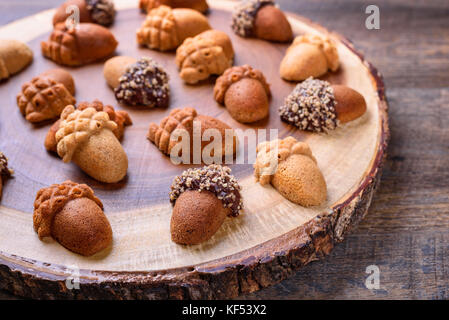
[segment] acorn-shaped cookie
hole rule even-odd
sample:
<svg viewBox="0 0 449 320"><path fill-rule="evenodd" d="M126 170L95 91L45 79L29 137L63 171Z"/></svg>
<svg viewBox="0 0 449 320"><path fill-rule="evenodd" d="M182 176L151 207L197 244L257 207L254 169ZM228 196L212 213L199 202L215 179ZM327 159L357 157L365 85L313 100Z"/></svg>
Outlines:
<svg viewBox="0 0 449 320"><path fill-rule="evenodd" d="M257 146L257 154L256 161L254 165L254 172L256 179L262 185L270 183L275 187L282 196L295 203L306 207L320 205L326 200L327 192L326 182L307 143L299 142L294 138L290 136L282 140L278 139L276 140L263 142Z"/></svg>
<svg viewBox="0 0 449 320"><path fill-rule="evenodd" d="M206 79L212 75L221 75L227 69L232 66L234 57L234 50L230 39L225 32L214 30L208 30L192 38L187 38L180 47L176 50L176 63L180 71L180 76L187 84L193 84Z"/></svg>
<svg viewBox="0 0 449 320"><path fill-rule="evenodd" d="M171 187L170 200L174 206L170 225L172 242L173 241L179 244L190 245L198 244L211 238L218 230L227 216L232 217L238 216L243 204L240 192L240 187L235 177L231 175L231 169L220 165L210 165L202 168L192 168L185 171L174 179Z"/></svg>
<svg viewBox="0 0 449 320"><path fill-rule="evenodd" d="M162 5L168 6L172 8L188 8L193 9L200 12L205 13L209 8L206 0L139 0L139 7L142 12L149 12L151 9L156 8Z"/></svg>
<svg viewBox="0 0 449 320"><path fill-rule="evenodd" d="M109 86L113 88L117 100L121 103L127 105L131 105L146 106L151 108L156 107L168 108L170 91L169 86L169 77L167 73L161 65L149 57L143 57L137 61L133 58L124 56L118 56L108 60L105 64L104 69L104 75Z"/></svg>
<svg viewBox="0 0 449 320"><path fill-rule="evenodd" d="M297 127L302 130L317 132L325 132L335 129L338 125L352 121L364 115L367 108L365 99L360 93L344 85L332 85L326 81L310 78L297 85L290 95L285 100L284 105L279 108L280 117L284 121Z"/></svg>
<svg viewBox="0 0 449 320"><path fill-rule="evenodd" d="M123 138L125 127L126 126L132 125L132 121L129 115L126 111L120 110L116 111L113 107L109 105L104 105L100 100L96 100L91 103L85 102L79 103L76 108L78 110L84 110L91 107L98 111L103 111L107 113L111 121L115 122L117 125L116 129L112 131L119 141ZM51 126L48 132L44 143L45 147L48 151L57 153L57 148L56 133L59 129L61 120L59 119Z"/></svg>
<svg viewBox="0 0 449 320"><path fill-rule="evenodd" d="M19 72L29 65L33 59L33 53L31 49L24 43L17 40L0 40L0 80L6 79L15 74Z"/></svg>
<svg viewBox="0 0 449 320"><path fill-rule="evenodd" d="M291 81L301 81L311 77L318 77L325 74L328 70L335 71L339 68L339 59L338 52L334 44L329 38L322 36L310 34L296 37L293 43L288 49L285 56L281 62L280 69L280 74L283 79Z"/></svg>
<svg viewBox="0 0 449 320"><path fill-rule="evenodd" d="M29 82L23 84L21 92L17 96L17 104L21 112L29 122L36 123L52 119L58 118L65 107L76 102L74 97L75 87L72 76L66 71L62 69L53 69L45 72L34 78Z"/></svg>
<svg viewBox="0 0 449 320"><path fill-rule="evenodd" d="M217 102L225 105L231 116L236 120L243 123L249 123L258 121L267 117L269 112L269 100L271 95L270 88L262 72L247 65L230 67L217 80L214 89L214 97Z"/></svg>
<svg viewBox="0 0 449 320"><path fill-rule="evenodd" d="M3 185L6 180L10 178L13 173L13 170L9 169L8 166L8 160L4 154L0 151L0 199L1 201L2 195Z"/></svg>
<svg viewBox="0 0 449 320"><path fill-rule="evenodd" d="M187 107L182 109L173 109L168 116L163 119L159 125L151 122L147 138L157 146L161 152L167 155L172 156L172 149L180 143L185 143L185 141L180 141L174 137L180 133L188 136L190 146L189 151L191 155L188 159L195 159L194 157L202 159L202 152L207 145L213 142L203 141L202 138L207 129L214 129L220 134L221 142L221 153L222 157L229 155L235 155L237 148L237 138L231 127L217 119L204 115L198 115L194 108ZM197 150L201 155L194 155L193 140L195 136L194 130L198 130L198 139L201 139L201 149ZM178 153L173 156L182 157L182 149L177 148ZM212 157L216 156L214 153Z"/></svg>
<svg viewBox="0 0 449 320"><path fill-rule="evenodd" d="M114 4L112 0L68 0L61 5L56 11L53 17L53 25L63 22L64 23L71 13L66 11L70 6L74 6L78 7L79 11L79 22L84 23L94 23L102 25L107 26L111 25L114 21L115 15L115 11Z"/></svg>
<svg viewBox="0 0 449 320"><path fill-rule="evenodd" d="M291 41L293 34L291 26L283 12L278 8L273 0L246 0L238 4L234 10L232 18L232 28L235 33L243 37L254 37L270 41L283 42Z"/></svg>
<svg viewBox="0 0 449 320"><path fill-rule="evenodd" d="M57 152L64 162L68 162L73 161L86 173L93 178L101 182L110 183L114 183L118 182L124 178L126 174L128 166L128 160L125 152L119 141L113 132L117 128L117 124L110 119L107 113L103 111L99 112L94 108L90 107L83 110L75 110L74 106L70 105L65 108L62 113L60 127L56 134L57 148Z"/></svg>
<svg viewBox="0 0 449 320"><path fill-rule="evenodd" d="M47 237L51 237L69 250L84 256L90 256L108 247L112 242L112 230L109 222L103 211L103 204L94 194L93 190L85 184L78 184L70 181L66 181L60 184L55 184L39 190L34 203L34 207L33 220L34 228L40 239Z"/></svg>
<svg viewBox="0 0 449 320"><path fill-rule="evenodd" d="M43 55L48 58L61 65L76 66L87 64L110 56L115 50L118 44L112 33L106 28L97 24L89 23L79 23L76 28L68 29L64 23L58 23L55 27L48 41L41 42L41 47Z"/></svg>
<svg viewBox="0 0 449 320"><path fill-rule="evenodd" d="M138 44L153 49L164 51L176 49L186 38L191 37L211 28L206 17L197 11L190 9L173 9L163 5L150 11L147 16L140 29L138 29L136 35Z"/></svg>

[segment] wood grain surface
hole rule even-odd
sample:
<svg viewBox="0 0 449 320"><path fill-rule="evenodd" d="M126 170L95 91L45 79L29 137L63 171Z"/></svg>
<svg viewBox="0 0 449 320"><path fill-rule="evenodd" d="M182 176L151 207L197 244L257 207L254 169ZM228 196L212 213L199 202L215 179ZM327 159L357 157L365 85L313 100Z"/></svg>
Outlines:
<svg viewBox="0 0 449 320"><path fill-rule="evenodd" d="M390 113L392 137L388 160L381 187L375 198L369 215L356 232L351 235L324 260L309 265L292 277L280 284L246 296L244 298L434 298L448 298L448 279L447 256L449 252L447 230L449 225L448 184L449 149L448 144L448 72L447 57L449 49L448 7L445 1L428 3L422 2L396 1L394 5L378 1L381 12L381 31L369 31L364 28L364 8L369 3L357 1L279 1L281 7L304 15L350 38L382 72L386 81L387 93L390 103ZM381 289L371 291L365 288L365 267L374 264L379 266L381 273ZM17 13L9 20L14 20L23 13L17 8ZM19 8L21 1L11 2ZM36 12L46 8L42 5ZM50 6L50 0L43 5Z"/></svg>

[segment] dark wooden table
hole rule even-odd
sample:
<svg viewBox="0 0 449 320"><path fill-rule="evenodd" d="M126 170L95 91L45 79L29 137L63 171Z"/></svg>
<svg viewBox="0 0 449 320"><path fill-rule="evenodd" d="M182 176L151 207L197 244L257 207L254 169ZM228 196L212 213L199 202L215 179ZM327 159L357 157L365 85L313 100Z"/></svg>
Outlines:
<svg viewBox="0 0 449 320"><path fill-rule="evenodd" d="M380 187L373 201L369 214L356 230L325 259L310 264L288 279L279 284L240 298L247 299L449 299L449 2L445 0L423 1L398 0L392 1L382 0L372 1L350 0L277 0L281 8L303 15L348 37L384 75L390 107L391 141ZM5 24L20 18L58 5L61 0L0 0L0 24ZM375 3L380 9L380 30L366 30L365 25L365 7ZM377 265L380 271L380 289L366 289L365 282L367 277L366 268L371 265ZM13 295L0 291L0 299L15 299Z"/></svg>

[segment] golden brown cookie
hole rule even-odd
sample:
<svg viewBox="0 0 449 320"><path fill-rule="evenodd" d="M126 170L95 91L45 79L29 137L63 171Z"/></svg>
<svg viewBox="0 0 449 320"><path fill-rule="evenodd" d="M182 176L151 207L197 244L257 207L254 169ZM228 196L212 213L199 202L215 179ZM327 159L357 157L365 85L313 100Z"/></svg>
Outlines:
<svg viewBox="0 0 449 320"><path fill-rule="evenodd" d="M230 38L224 32L216 30L209 30L200 34L193 38L187 38L180 47L176 50L176 63L180 71L180 76L187 84L193 84L206 79L212 75L221 75L227 69L232 66L234 57L234 50Z"/></svg>
<svg viewBox="0 0 449 320"><path fill-rule="evenodd" d="M120 77L125 73L129 66L138 61L135 58L127 56L116 56L109 59L105 62L103 70L103 74L105 78L108 85L114 90L120 83Z"/></svg>
<svg viewBox="0 0 449 320"><path fill-rule="evenodd" d="M190 155L189 159L192 160L194 156L203 159L199 155L195 155L195 150L193 149L194 129L195 126L201 127L199 140L208 129L214 129L220 134L222 147L221 152L222 157L229 155L235 155L238 143L237 138L231 127L217 119L204 115L198 115L194 108L187 107L182 109L173 109L168 116L163 119L159 125L151 122L147 138L157 146L161 152L172 157L172 149L176 147L175 151L177 151L176 156L183 158L182 150L178 145L180 142L185 143L185 141L179 139L175 139L175 136L180 133L184 133L189 137ZM208 141L201 141L201 150L197 150L202 154L205 147L212 143ZM232 137L232 142L226 141L226 132ZM212 150L211 157L218 156L214 154L214 150Z"/></svg>
<svg viewBox="0 0 449 320"><path fill-rule="evenodd" d="M156 8L162 5L168 6L172 8L188 8L196 10L203 13L207 12L208 8L209 8L206 0L139 0L139 7L142 12L149 12L151 9Z"/></svg>
<svg viewBox="0 0 449 320"><path fill-rule="evenodd" d="M33 53L31 49L24 43L16 40L0 40L0 80L6 79L15 74L19 72L29 65L33 59Z"/></svg>
<svg viewBox="0 0 449 320"><path fill-rule="evenodd" d="M115 11L114 4L112 0L67 0L57 9L53 17L53 25L60 23L65 23L66 19L68 18L70 13L67 13L66 10L71 6L77 6L79 10L79 22L84 23L94 23L99 24L105 26L110 26L114 21L115 15Z"/></svg>
<svg viewBox="0 0 449 320"><path fill-rule="evenodd" d="M246 0L240 2L236 7L233 13L231 26L235 33L243 37L254 37L270 41L283 42L291 41L293 34L291 26L283 12L278 8L273 0Z"/></svg>
<svg viewBox="0 0 449 320"><path fill-rule="evenodd" d="M4 182L8 179L10 178L14 171L9 168L8 167L8 160L4 154L0 151L0 201L2 197L2 191Z"/></svg>
<svg viewBox="0 0 449 320"><path fill-rule="evenodd" d="M70 105L63 110L61 117L60 128L56 133L57 149L58 155L66 162L73 161L86 173L93 178L101 182L110 183L114 183L118 182L124 178L126 174L128 166L128 160L125 152L119 141L114 134L113 131L117 129L117 124L111 120L106 112L102 111L98 112L95 108L89 107L83 110L75 110L74 106Z"/></svg>
<svg viewBox="0 0 449 320"><path fill-rule="evenodd" d="M221 226L226 216L234 217L238 216L243 207L243 203L240 192L241 189L235 177L231 175L231 169L220 165L211 165L201 168L192 168L184 171L182 175L176 177L172 183L170 195L170 200L174 207L170 225L172 241L180 244L189 245L198 244L211 238L218 230Z"/></svg>
<svg viewBox="0 0 449 320"><path fill-rule="evenodd" d="M148 48L162 51L166 51L176 49L186 38L194 36L202 32L211 28L207 18L197 11L190 9L171 9L170 7L162 5L150 11L147 16L140 29L138 29L136 35L138 44L147 46Z"/></svg>
<svg viewBox="0 0 449 320"><path fill-rule="evenodd" d="M120 140L123 138L124 132L126 126L132 125L132 121L129 115L126 111L122 110L115 110L111 105L104 105L100 100L94 100L92 103L82 102L77 105L77 110L84 110L90 107L94 108L97 111L103 111L107 113L111 121L115 122L117 126L115 130L112 130L115 136ZM57 120L50 128L47 134L44 144L46 149L49 151L57 153L56 133L59 129L61 120Z"/></svg>
<svg viewBox="0 0 449 320"><path fill-rule="evenodd" d="M41 48L44 56L52 60L58 64L70 66L77 66L87 64L110 56L115 50L118 44L112 33L106 28L100 25L91 23L82 23L78 24L77 28L67 29L64 23L60 23L55 26L53 31L48 40L41 42Z"/></svg>
<svg viewBox="0 0 449 320"><path fill-rule="evenodd" d="M339 124L354 120L363 115L366 111L366 103L362 95L347 86L337 85L332 85L326 81L310 78L297 85L290 95L285 100L284 105L279 108L279 113L282 120L297 127L302 130L317 132L327 132L336 128Z"/></svg>
<svg viewBox="0 0 449 320"><path fill-rule="evenodd" d="M291 81L301 81L311 77L318 77L325 74L328 70L335 71L339 68L339 58L337 49L333 42L327 37L316 35L309 34L296 37L293 43L288 49L285 56L281 62L280 69L280 74L283 79Z"/></svg>
<svg viewBox="0 0 449 320"><path fill-rule="evenodd" d="M21 112L29 122L36 123L57 118L59 117L62 111L67 105L74 104L76 100L73 95L75 92L75 86L72 76L67 71L60 69L53 69L45 72L34 78L29 82L23 84L21 92L16 96L17 104Z"/></svg>
<svg viewBox="0 0 449 320"><path fill-rule="evenodd" d="M294 138L290 136L282 140L265 141L257 146L257 157L254 166L254 173L257 181L264 185L270 183L277 189L279 193L289 200L302 206L306 207L320 205L326 200L327 194L327 189L325 180L307 143L299 142Z"/></svg>
<svg viewBox="0 0 449 320"><path fill-rule="evenodd" d="M73 252L86 256L90 256L108 247L112 242L112 230L108 220L103 211L103 204L94 194L93 190L85 184L78 184L70 181L66 181L61 184L55 184L38 191L34 205L33 222L34 228L40 239L47 237L52 237L64 247Z"/></svg>
<svg viewBox="0 0 449 320"><path fill-rule="evenodd" d="M225 105L232 117L236 120L243 123L249 123L261 120L267 117L269 112L269 100L271 95L270 88L262 72L247 65L230 67L217 80L214 89L214 97L217 102Z"/></svg>

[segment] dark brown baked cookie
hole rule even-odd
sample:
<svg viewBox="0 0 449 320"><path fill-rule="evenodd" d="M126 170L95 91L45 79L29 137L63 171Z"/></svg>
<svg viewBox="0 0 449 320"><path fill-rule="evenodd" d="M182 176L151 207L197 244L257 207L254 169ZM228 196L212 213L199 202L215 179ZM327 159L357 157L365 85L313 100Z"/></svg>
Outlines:
<svg viewBox="0 0 449 320"><path fill-rule="evenodd" d="M78 7L79 11L79 18L81 23L94 23L99 24L105 26L110 26L114 22L115 14L115 10L113 1L109 0L68 0L61 5L56 11L53 17L53 25L63 22L65 22L69 15L66 11L68 7L74 5Z"/></svg>

